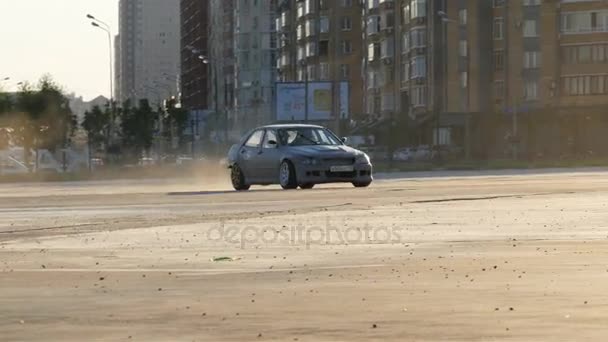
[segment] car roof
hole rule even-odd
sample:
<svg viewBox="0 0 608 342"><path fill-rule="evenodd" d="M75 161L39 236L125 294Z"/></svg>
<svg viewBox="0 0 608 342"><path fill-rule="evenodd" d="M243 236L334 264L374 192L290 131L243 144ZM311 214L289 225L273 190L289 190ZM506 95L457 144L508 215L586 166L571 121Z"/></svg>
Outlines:
<svg viewBox="0 0 608 342"><path fill-rule="evenodd" d="M268 125L260 127L257 129L270 128L279 129L284 128L282 129L291 128L325 128L323 127L318 125L304 124L271 124L273 125Z"/></svg>

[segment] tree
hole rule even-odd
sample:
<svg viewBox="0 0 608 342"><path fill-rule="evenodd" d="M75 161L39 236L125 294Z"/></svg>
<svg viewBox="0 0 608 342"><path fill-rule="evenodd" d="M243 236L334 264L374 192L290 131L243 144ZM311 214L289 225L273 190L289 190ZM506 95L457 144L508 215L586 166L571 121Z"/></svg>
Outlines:
<svg viewBox="0 0 608 342"><path fill-rule="evenodd" d="M102 108L96 105L92 109L91 111L86 111L82 125L83 129L88 133L89 144L96 148L103 144L107 147L109 143L110 134L109 130L110 130L111 117L110 106L108 105L102 111Z"/></svg>
<svg viewBox="0 0 608 342"><path fill-rule="evenodd" d="M9 117L12 110L13 104L11 99L9 95L5 93L0 93L0 150L8 148L10 140L9 129L10 131L9 121Z"/></svg>
<svg viewBox="0 0 608 342"><path fill-rule="evenodd" d="M177 137L179 142L179 147L183 144L185 136L185 131L189 124L188 122L189 116L188 111L185 109L176 107L177 101L174 99L172 99L167 102L167 115L164 120L164 124L165 130L164 134L166 138L172 138L175 131L175 136Z"/></svg>
<svg viewBox="0 0 608 342"><path fill-rule="evenodd" d="M43 76L35 89L28 84L23 85L17 97L15 112L10 119L10 124L18 144L24 147L26 161L29 161L29 151L33 148L54 150L58 147L66 147L74 133L77 123L76 119L69 106L69 101L59 86L54 82L50 76Z"/></svg>
<svg viewBox="0 0 608 342"><path fill-rule="evenodd" d="M130 103L126 102L121 111L121 126L123 147L131 152L133 157L137 158L141 157L143 152L148 153L153 143L155 126L158 115L150 106L148 100L144 99L139 102L139 107L131 107Z"/></svg>

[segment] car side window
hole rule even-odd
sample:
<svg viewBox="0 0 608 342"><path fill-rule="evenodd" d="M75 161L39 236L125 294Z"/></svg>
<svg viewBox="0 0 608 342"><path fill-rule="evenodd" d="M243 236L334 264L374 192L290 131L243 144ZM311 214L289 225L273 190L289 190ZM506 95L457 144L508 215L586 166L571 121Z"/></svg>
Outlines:
<svg viewBox="0 0 608 342"><path fill-rule="evenodd" d="M276 148L278 143L277 136L276 132L273 130L267 130L266 133L264 140L263 147L265 149L272 149ZM269 141L273 141L276 143L274 144L269 144Z"/></svg>
<svg viewBox="0 0 608 342"><path fill-rule="evenodd" d="M246 142L245 145L246 147L257 148L259 147L262 141L264 131L262 130L257 130L252 134Z"/></svg>

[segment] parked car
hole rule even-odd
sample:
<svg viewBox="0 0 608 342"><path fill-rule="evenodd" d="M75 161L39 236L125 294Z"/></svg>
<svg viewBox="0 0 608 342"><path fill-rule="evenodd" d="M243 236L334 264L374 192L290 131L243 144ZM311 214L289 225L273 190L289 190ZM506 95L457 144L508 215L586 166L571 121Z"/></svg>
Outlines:
<svg viewBox="0 0 608 342"><path fill-rule="evenodd" d="M394 151L393 154L393 160L396 161L412 161L415 159L416 153L416 148L412 147L404 147L406 148L401 148Z"/></svg>
<svg viewBox="0 0 608 342"><path fill-rule="evenodd" d="M325 183L344 182L352 183L356 187L367 187L373 182L371 159L364 153L345 144L345 139L340 139L328 129L320 126L310 125L271 125L254 129L243 137L240 142L232 147L228 154L228 166L231 171L231 179L233 187L237 190L248 190L251 185L261 185L280 184L283 189L294 189L298 187L305 189L311 189L317 184Z"/></svg>
<svg viewBox="0 0 608 342"><path fill-rule="evenodd" d="M427 145L421 145L416 148L416 150L414 158L416 161L426 161L431 159L432 157L432 153L431 148Z"/></svg>

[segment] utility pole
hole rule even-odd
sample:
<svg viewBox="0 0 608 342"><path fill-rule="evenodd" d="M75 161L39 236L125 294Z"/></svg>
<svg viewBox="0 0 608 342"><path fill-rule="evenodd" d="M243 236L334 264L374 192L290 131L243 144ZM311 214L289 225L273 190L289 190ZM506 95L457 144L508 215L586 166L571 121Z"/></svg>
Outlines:
<svg viewBox="0 0 608 342"><path fill-rule="evenodd" d="M513 156L514 160L518 160L518 148L519 144L518 140L518 107L516 103L514 103L513 108L512 125L513 125L512 129L513 135L512 133L513 147Z"/></svg>

